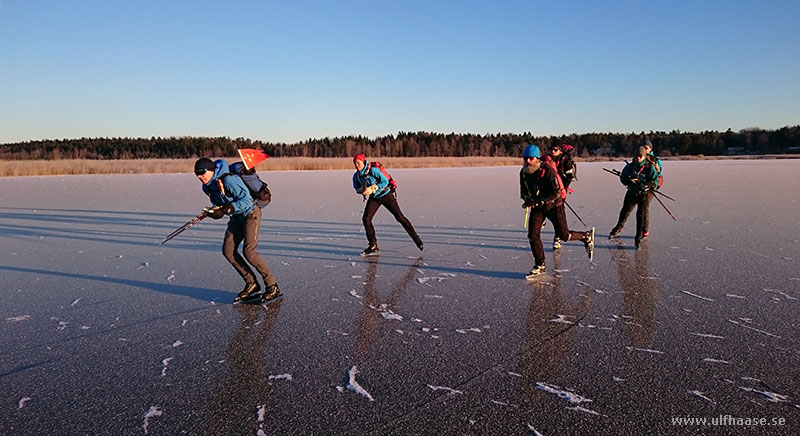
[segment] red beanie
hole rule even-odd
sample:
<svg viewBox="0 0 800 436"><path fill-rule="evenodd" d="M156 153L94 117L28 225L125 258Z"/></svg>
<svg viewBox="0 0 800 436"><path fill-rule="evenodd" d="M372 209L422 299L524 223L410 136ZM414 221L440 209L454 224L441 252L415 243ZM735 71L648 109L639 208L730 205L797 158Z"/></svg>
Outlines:
<svg viewBox="0 0 800 436"><path fill-rule="evenodd" d="M360 154L355 155L354 159L353 157L353 162L360 161L364 162L366 161L366 157L365 155L360 153Z"/></svg>

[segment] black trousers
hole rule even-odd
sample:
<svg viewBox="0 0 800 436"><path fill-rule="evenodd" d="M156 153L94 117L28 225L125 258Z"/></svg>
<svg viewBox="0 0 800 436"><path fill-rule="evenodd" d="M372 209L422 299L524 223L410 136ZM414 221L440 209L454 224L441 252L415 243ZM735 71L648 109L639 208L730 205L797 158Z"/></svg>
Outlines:
<svg viewBox="0 0 800 436"><path fill-rule="evenodd" d="M398 223L400 223L415 243L418 243L419 238L411 222L405 217L400 209L396 196L395 190L380 198L376 199L371 196L367 201L362 217L362 221L366 232L366 236L370 245L377 245L377 240L375 231L372 220L380 206L384 206L394 217Z"/></svg>
<svg viewBox="0 0 800 436"><path fill-rule="evenodd" d="M619 215L617 227L622 227L635 207L636 209L636 227L635 240L641 240L643 234L649 227L649 211L650 197L654 194L646 193L646 194L636 190L627 191L623 201L623 205Z"/></svg>
<svg viewBox="0 0 800 436"><path fill-rule="evenodd" d="M559 205L546 208L548 209L536 208L531 209L528 224L528 237L536 266L545 265L545 255L541 237L542 224L546 218L554 225L555 236L559 237L563 241L580 240L585 236L584 232L573 231L569 230L566 219L566 215L563 203Z"/></svg>
<svg viewBox="0 0 800 436"><path fill-rule="evenodd" d="M248 283L257 282L256 277L250 265L254 267L262 277L266 286L271 286L277 282L266 262L257 252L259 231L262 212L260 208L256 207L246 216L236 216L230 218L224 237L222 248L223 255L230 263L239 275ZM239 253L238 248L244 241L243 256Z"/></svg>

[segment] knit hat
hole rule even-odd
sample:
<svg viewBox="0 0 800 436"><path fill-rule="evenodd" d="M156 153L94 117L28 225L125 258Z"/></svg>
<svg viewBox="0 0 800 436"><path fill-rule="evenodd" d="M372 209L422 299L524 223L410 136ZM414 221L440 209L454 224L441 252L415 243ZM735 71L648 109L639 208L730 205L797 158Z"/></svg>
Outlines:
<svg viewBox="0 0 800 436"><path fill-rule="evenodd" d="M524 149L523 156L525 158L533 157L538 158L540 157L540 151L538 147L538 146L532 144L530 145L529 145Z"/></svg>
<svg viewBox="0 0 800 436"><path fill-rule="evenodd" d="M652 142L649 140L646 139L642 141L640 145L648 147L653 148Z"/></svg>
<svg viewBox="0 0 800 436"><path fill-rule="evenodd" d="M214 162L208 158L204 157L197 160L194 165L194 172L197 174L201 174L207 171L213 171L215 167Z"/></svg>
<svg viewBox="0 0 800 436"><path fill-rule="evenodd" d="M353 162L359 161L366 162L366 156L363 154L360 153L354 156L356 157L353 158Z"/></svg>

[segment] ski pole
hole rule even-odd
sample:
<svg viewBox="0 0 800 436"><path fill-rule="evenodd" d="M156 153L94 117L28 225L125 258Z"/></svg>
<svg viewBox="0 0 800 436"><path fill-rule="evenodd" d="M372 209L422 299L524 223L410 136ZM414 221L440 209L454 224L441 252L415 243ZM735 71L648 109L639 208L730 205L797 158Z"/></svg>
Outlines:
<svg viewBox="0 0 800 436"><path fill-rule="evenodd" d="M203 212L185 224L168 235L160 244L161 245L165 244L165 243L184 231L188 229L196 224L202 220L207 216L207 212L205 209Z"/></svg>
<svg viewBox="0 0 800 436"><path fill-rule="evenodd" d="M670 200L675 201L677 201L676 200L672 198L667 195L662 193L659 191L654 190L652 191L655 195L656 194L660 195Z"/></svg>
<svg viewBox="0 0 800 436"><path fill-rule="evenodd" d="M660 195L670 200L675 201L677 201L675 199L669 196L658 191L653 190L652 192L655 194ZM621 171L620 173L617 169L611 170L604 168L603 169L603 170L608 172L617 176L621 176Z"/></svg>
<svg viewBox="0 0 800 436"><path fill-rule="evenodd" d="M565 200L564 203L573 213L583 225L584 227L588 227L587 226L580 217L570 205Z"/></svg>
<svg viewBox="0 0 800 436"><path fill-rule="evenodd" d="M526 212L524 221L523 226L523 228L527 228L528 220L529 220L530 210L531 209L530 207L526 207Z"/></svg>
<svg viewBox="0 0 800 436"><path fill-rule="evenodd" d="M661 200L656 196L653 197L662 205L662 206L672 218L673 220L677 221L675 217L673 215ZM649 191L652 192L654 191Z"/></svg>

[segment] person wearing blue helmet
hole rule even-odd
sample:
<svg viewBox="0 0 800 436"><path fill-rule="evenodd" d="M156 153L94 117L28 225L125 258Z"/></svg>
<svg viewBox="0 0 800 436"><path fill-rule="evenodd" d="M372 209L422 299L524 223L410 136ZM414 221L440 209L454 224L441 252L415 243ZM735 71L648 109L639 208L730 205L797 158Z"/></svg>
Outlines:
<svg viewBox="0 0 800 436"><path fill-rule="evenodd" d="M563 206L563 198L557 172L549 165L542 165L539 148L535 145L528 145L523 151L523 166L520 172L520 193L523 203L522 208L530 208L530 215L527 223L528 237L535 263L533 269L526 275L526 279L531 280L545 274L545 256L541 236L542 224L546 218L553 224L555 233L563 242L579 240L583 243L591 261L593 257L594 241L594 228L588 231L571 231L568 227Z"/></svg>

